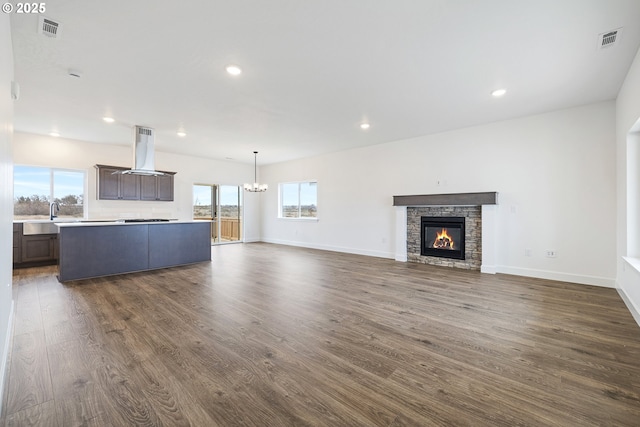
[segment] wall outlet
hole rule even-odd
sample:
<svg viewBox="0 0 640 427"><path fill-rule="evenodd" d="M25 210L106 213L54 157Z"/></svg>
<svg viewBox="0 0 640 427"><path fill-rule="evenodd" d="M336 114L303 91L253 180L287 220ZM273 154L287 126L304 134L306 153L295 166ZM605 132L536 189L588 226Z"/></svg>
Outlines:
<svg viewBox="0 0 640 427"><path fill-rule="evenodd" d="M531 257L532 255L532 249L528 248L525 248L524 255L527 257Z"/></svg>
<svg viewBox="0 0 640 427"><path fill-rule="evenodd" d="M553 258L555 258L557 256L557 252L558 251L554 250L547 249L545 253L546 253L546 257Z"/></svg>

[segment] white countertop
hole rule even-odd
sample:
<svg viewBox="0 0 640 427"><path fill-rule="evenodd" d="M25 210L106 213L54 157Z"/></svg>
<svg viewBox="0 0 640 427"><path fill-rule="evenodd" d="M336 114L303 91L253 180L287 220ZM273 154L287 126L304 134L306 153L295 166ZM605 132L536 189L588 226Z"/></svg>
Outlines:
<svg viewBox="0 0 640 427"><path fill-rule="evenodd" d="M98 226L112 226L116 225L118 226L141 225L164 225L169 224L208 223L213 222L208 220L173 220L167 221L129 222L124 222L124 220L83 220L84 222L77 221L75 222L55 222L56 225L61 228L66 227L75 227Z"/></svg>

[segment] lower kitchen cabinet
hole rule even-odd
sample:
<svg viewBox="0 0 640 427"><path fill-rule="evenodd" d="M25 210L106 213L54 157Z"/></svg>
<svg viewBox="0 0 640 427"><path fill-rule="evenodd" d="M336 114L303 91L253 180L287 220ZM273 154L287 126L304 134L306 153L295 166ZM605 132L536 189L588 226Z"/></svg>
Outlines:
<svg viewBox="0 0 640 427"><path fill-rule="evenodd" d="M22 255L22 233L23 235L22 227L23 227L22 223L13 223L13 264L17 264L21 263Z"/></svg>
<svg viewBox="0 0 640 427"><path fill-rule="evenodd" d="M18 268L54 264L56 264L59 257L59 245L58 234L41 234L23 235L23 223L16 221L13 225L13 267Z"/></svg>
<svg viewBox="0 0 640 427"><path fill-rule="evenodd" d="M20 263L26 263L33 262L56 261L58 257L58 242L57 235L53 234L43 234L41 235L36 235L22 236L21 249L21 256Z"/></svg>

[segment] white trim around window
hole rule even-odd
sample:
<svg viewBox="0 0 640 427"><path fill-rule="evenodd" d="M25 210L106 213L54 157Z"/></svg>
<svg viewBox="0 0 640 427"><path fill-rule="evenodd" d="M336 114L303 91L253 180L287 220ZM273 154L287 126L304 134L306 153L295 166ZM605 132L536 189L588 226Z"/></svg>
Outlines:
<svg viewBox="0 0 640 427"><path fill-rule="evenodd" d="M317 180L309 180L307 181L301 181L281 183L278 186L278 218L288 220L318 221Z"/></svg>

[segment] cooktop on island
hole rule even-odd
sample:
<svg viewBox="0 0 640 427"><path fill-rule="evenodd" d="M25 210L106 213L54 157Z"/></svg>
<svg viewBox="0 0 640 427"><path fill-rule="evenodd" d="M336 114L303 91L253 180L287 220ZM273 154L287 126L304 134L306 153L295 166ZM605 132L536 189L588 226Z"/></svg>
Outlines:
<svg viewBox="0 0 640 427"><path fill-rule="evenodd" d="M118 220L125 223L138 222L167 222L171 220L167 219L160 219L156 218L148 219L138 218L134 218L136 219L128 219Z"/></svg>

